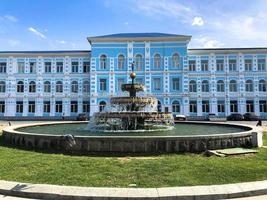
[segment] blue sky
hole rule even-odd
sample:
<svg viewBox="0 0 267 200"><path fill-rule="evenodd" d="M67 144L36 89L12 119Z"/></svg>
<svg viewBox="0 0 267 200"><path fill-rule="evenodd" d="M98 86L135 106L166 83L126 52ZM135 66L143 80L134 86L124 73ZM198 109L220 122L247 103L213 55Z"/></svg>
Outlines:
<svg viewBox="0 0 267 200"><path fill-rule="evenodd" d="M79 49L84 50L91 49L85 37L106 34L128 32L159 32L192 35L192 40L189 47L196 48L235 47L267 47L267 0L147 0L0 0L0 50L64 50Z"/></svg>

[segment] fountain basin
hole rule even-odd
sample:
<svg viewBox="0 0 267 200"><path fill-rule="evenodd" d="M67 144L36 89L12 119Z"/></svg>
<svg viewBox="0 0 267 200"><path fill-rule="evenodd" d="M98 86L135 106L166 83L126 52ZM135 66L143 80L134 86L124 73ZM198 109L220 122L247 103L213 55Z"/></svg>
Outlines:
<svg viewBox="0 0 267 200"><path fill-rule="evenodd" d="M75 143L71 148L66 148L66 141L62 135L55 129L53 134L34 133L24 132L22 128L39 127L44 127L52 125L59 125L66 126L70 124L85 124L88 122L55 122L51 123L44 123L32 124L8 127L3 130L3 135L4 143L14 146L36 150L48 150L54 152L68 152L80 154L97 153L143 153L148 154L155 153L159 153L198 152L202 152L208 149L220 149L238 147L258 147L262 145L262 133L261 129L253 126L233 124L202 122L179 122L179 124L210 126L234 127L240 130L237 132L218 134L196 135L185 135L181 134L177 135L153 135L148 134L144 135L140 135L136 134L132 135L110 135L106 134L102 135L80 135L82 134L74 135Z"/></svg>

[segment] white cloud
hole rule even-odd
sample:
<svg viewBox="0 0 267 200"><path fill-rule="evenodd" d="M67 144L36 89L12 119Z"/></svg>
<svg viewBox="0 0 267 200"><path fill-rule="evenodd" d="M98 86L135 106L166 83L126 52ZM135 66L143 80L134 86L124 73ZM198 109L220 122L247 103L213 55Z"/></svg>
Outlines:
<svg viewBox="0 0 267 200"><path fill-rule="evenodd" d="M56 40L57 43L62 44L66 44L66 41L62 40Z"/></svg>
<svg viewBox="0 0 267 200"><path fill-rule="evenodd" d="M19 20L17 18L11 15L5 15L3 18L12 22L16 22Z"/></svg>
<svg viewBox="0 0 267 200"><path fill-rule="evenodd" d="M129 22L124 22L124 25L128 26L129 24Z"/></svg>
<svg viewBox="0 0 267 200"><path fill-rule="evenodd" d="M36 28L30 27L27 29L34 34L44 39L46 39L46 36L40 32L35 29Z"/></svg>
<svg viewBox="0 0 267 200"><path fill-rule="evenodd" d="M19 45L20 43L20 41L11 39L10 40L9 38L8 43L11 47L15 47Z"/></svg>
<svg viewBox="0 0 267 200"><path fill-rule="evenodd" d="M214 48L223 47L224 45L224 43L219 41L220 40L217 40L207 36L202 36L198 37L192 38L192 41L190 45L198 48Z"/></svg>
<svg viewBox="0 0 267 200"><path fill-rule="evenodd" d="M192 24L192 26L203 26L204 24L204 19L203 21L202 17L194 17Z"/></svg>

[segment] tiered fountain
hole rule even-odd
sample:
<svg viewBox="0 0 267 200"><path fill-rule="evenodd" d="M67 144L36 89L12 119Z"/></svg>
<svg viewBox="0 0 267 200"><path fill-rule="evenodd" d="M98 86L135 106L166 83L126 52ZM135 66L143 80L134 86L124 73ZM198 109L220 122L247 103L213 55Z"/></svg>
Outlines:
<svg viewBox="0 0 267 200"><path fill-rule="evenodd" d="M136 75L134 71L134 64L132 64L132 71L130 75L131 83L122 85L122 91L126 91L129 92L129 97L115 97L111 98L110 103L110 107L102 112L95 113L92 119L88 125L88 130L95 132L111 132L118 131L123 132L148 131L154 131L171 130L174 126L174 122L172 114L168 113L158 112L157 108L157 104L158 100L154 97L137 97L136 93L140 91L145 91L144 85L134 82Z"/></svg>

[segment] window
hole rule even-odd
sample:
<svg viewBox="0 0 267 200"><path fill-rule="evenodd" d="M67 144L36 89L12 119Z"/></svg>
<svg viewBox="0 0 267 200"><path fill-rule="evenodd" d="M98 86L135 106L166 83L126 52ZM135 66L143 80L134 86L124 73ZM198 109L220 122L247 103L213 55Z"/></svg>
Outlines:
<svg viewBox="0 0 267 200"><path fill-rule="evenodd" d="M224 113L225 111L225 102L223 101L217 101L217 107L218 113Z"/></svg>
<svg viewBox="0 0 267 200"><path fill-rule="evenodd" d="M136 54L135 61L136 70L142 70L142 55L138 54L137 56Z"/></svg>
<svg viewBox="0 0 267 200"><path fill-rule="evenodd" d="M29 101L28 108L28 112L31 113L35 113L35 101Z"/></svg>
<svg viewBox="0 0 267 200"><path fill-rule="evenodd" d="M258 59L257 64L258 62L258 71L265 71L266 69L266 60L264 59Z"/></svg>
<svg viewBox="0 0 267 200"><path fill-rule="evenodd" d="M16 112L19 113L23 113L23 102L21 101L17 101L16 104Z"/></svg>
<svg viewBox="0 0 267 200"><path fill-rule="evenodd" d="M247 100L246 103L246 112L254 112L254 104L252 100Z"/></svg>
<svg viewBox="0 0 267 200"><path fill-rule="evenodd" d="M161 65L161 61L160 63L161 59L159 54L156 54L154 57L154 69L160 69Z"/></svg>
<svg viewBox="0 0 267 200"><path fill-rule="evenodd" d="M260 112L267 112L267 100L260 100L259 103L260 108Z"/></svg>
<svg viewBox="0 0 267 200"><path fill-rule="evenodd" d="M208 60L201 60L201 71L208 71Z"/></svg>
<svg viewBox="0 0 267 200"><path fill-rule="evenodd" d="M175 53L172 57L172 64L173 68L179 68L180 61L180 57L178 53Z"/></svg>
<svg viewBox="0 0 267 200"><path fill-rule="evenodd" d="M225 90L224 81L223 80L219 80L218 82L217 80L217 92L224 92Z"/></svg>
<svg viewBox="0 0 267 200"><path fill-rule="evenodd" d="M89 93L90 91L90 85L89 81L83 81L83 93Z"/></svg>
<svg viewBox="0 0 267 200"><path fill-rule="evenodd" d="M71 112L73 113L77 113L78 111L78 102L76 101L71 101Z"/></svg>
<svg viewBox="0 0 267 200"><path fill-rule="evenodd" d="M196 61L194 60L190 60L189 63L189 71L196 71Z"/></svg>
<svg viewBox="0 0 267 200"><path fill-rule="evenodd" d="M88 101L83 101L83 112L85 113L89 113L90 111L90 102Z"/></svg>
<svg viewBox="0 0 267 200"><path fill-rule="evenodd" d="M237 113L238 111L238 105L237 101L230 101L230 112L233 113Z"/></svg>
<svg viewBox="0 0 267 200"><path fill-rule="evenodd" d="M107 69L107 59L106 55L101 55L100 58L100 69Z"/></svg>
<svg viewBox="0 0 267 200"><path fill-rule="evenodd" d="M160 91L161 89L160 78L154 78L153 81L153 89L156 91Z"/></svg>
<svg viewBox="0 0 267 200"><path fill-rule="evenodd" d="M237 69L237 63L235 59L230 59L229 62L229 71L236 71Z"/></svg>
<svg viewBox="0 0 267 200"><path fill-rule="evenodd" d="M18 62L18 73L25 73L25 66L24 62Z"/></svg>
<svg viewBox="0 0 267 200"><path fill-rule="evenodd" d="M0 73L6 73L7 65L7 63L3 62L1 62L0 65Z"/></svg>
<svg viewBox="0 0 267 200"><path fill-rule="evenodd" d="M123 55L119 55L118 58L118 69L120 69L120 70L125 68L125 57Z"/></svg>
<svg viewBox="0 0 267 200"><path fill-rule="evenodd" d="M190 110L189 108L190 112L191 113L197 113L197 102L195 101L191 101L189 102L189 106Z"/></svg>
<svg viewBox="0 0 267 200"><path fill-rule="evenodd" d="M18 81L17 86L17 92L21 93L24 92L24 85L23 81Z"/></svg>
<svg viewBox="0 0 267 200"><path fill-rule="evenodd" d="M100 85L100 91L107 91L107 80L105 79L100 79L99 83Z"/></svg>
<svg viewBox="0 0 267 200"><path fill-rule="evenodd" d="M253 92L253 81L251 80L247 80L245 84L246 93L247 92Z"/></svg>
<svg viewBox="0 0 267 200"><path fill-rule="evenodd" d="M117 81L117 91L123 91L121 90L122 84L124 84L124 79L122 78L118 78Z"/></svg>
<svg viewBox="0 0 267 200"><path fill-rule="evenodd" d="M203 80L202 83L202 92L209 92L209 82L207 80Z"/></svg>
<svg viewBox="0 0 267 200"><path fill-rule="evenodd" d="M45 62L45 73L51 73L51 67L52 69L51 65L52 66L51 62Z"/></svg>
<svg viewBox="0 0 267 200"><path fill-rule="evenodd" d="M71 86L71 92L74 93L78 93L78 82L76 81L72 81Z"/></svg>
<svg viewBox="0 0 267 200"><path fill-rule="evenodd" d="M0 101L0 113L5 113L5 101Z"/></svg>
<svg viewBox="0 0 267 200"><path fill-rule="evenodd" d="M30 73L36 73L36 62L30 62Z"/></svg>
<svg viewBox="0 0 267 200"><path fill-rule="evenodd" d="M180 83L179 78L173 78L172 81L172 89L175 91L179 91L180 87Z"/></svg>
<svg viewBox="0 0 267 200"><path fill-rule="evenodd" d="M62 101L56 101L55 108L56 113L62 113Z"/></svg>
<svg viewBox="0 0 267 200"><path fill-rule="evenodd" d="M51 85L49 81L45 81L44 84L44 92L46 93L50 93L51 91Z"/></svg>
<svg viewBox="0 0 267 200"><path fill-rule="evenodd" d="M90 71L90 62L85 62L84 60L83 65L83 73L89 73Z"/></svg>
<svg viewBox="0 0 267 200"><path fill-rule="evenodd" d="M78 73L79 71L79 67L78 62L74 61L71 62L72 69L72 73Z"/></svg>
<svg viewBox="0 0 267 200"><path fill-rule="evenodd" d="M33 81L32 80L29 84L29 92L31 93L35 93L36 91L36 83Z"/></svg>
<svg viewBox="0 0 267 200"><path fill-rule="evenodd" d="M43 107L44 113L50 113L50 107L51 109L50 102L51 101L44 101Z"/></svg>
<svg viewBox="0 0 267 200"><path fill-rule="evenodd" d="M267 90L267 85L265 80L260 80L259 83L259 91L262 92L266 92Z"/></svg>
<svg viewBox="0 0 267 200"><path fill-rule="evenodd" d="M224 71L224 60L216 60L216 70L219 71Z"/></svg>
<svg viewBox="0 0 267 200"><path fill-rule="evenodd" d="M197 90L197 88L196 81L192 80L189 82L189 92L196 92Z"/></svg>
<svg viewBox="0 0 267 200"><path fill-rule="evenodd" d="M209 101L202 101L202 112L207 113L209 113Z"/></svg>
<svg viewBox="0 0 267 200"><path fill-rule="evenodd" d="M99 104L99 110L100 112L104 111L104 110L106 106L106 102L105 101L101 101Z"/></svg>
<svg viewBox="0 0 267 200"><path fill-rule="evenodd" d="M180 111L180 105L179 101L175 101L177 100L173 101L172 106L172 112L177 113L181 112Z"/></svg>
<svg viewBox="0 0 267 200"><path fill-rule="evenodd" d="M252 71L252 59L245 59L245 71Z"/></svg>
<svg viewBox="0 0 267 200"><path fill-rule="evenodd" d="M136 78L135 81L135 83L145 84L143 82L143 78Z"/></svg>
<svg viewBox="0 0 267 200"><path fill-rule="evenodd" d="M62 93L63 91L63 85L62 81L57 81L56 84L56 92L58 93Z"/></svg>
<svg viewBox="0 0 267 200"><path fill-rule="evenodd" d="M237 82L235 80L231 80L229 86L229 91L232 92L237 92Z"/></svg>
<svg viewBox="0 0 267 200"><path fill-rule="evenodd" d="M161 103L158 99L158 103L157 108L158 112L162 112L162 108Z"/></svg>
<svg viewBox="0 0 267 200"><path fill-rule="evenodd" d="M56 72L59 73L63 73L63 62L56 62Z"/></svg>
<svg viewBox="0 0 267 200"><path fill-rule="evenodd" d="M0 93L5 93L6 89L6 85L4 81L0 81Z"/></svg>

